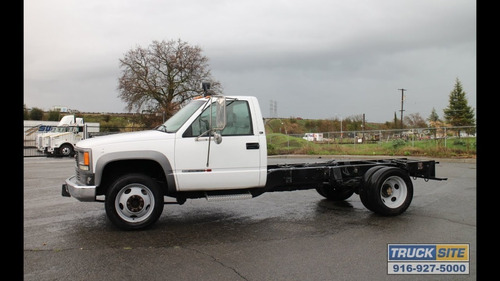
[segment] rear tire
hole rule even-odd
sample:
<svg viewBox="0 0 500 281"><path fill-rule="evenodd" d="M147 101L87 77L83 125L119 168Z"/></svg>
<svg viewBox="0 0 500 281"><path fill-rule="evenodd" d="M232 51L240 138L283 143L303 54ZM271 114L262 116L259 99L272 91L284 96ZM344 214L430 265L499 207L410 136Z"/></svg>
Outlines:
<svg viewBox="0 0 500 281"><path fill-rule="evenodd" d="M387 216L391 216L398 215L406 211L411 203L413 195L413 184L407 172L397 167L384 167L374 171L362 188L364 192L360 193L363 204L369 209L376 213Z"/></svg>
<svg viewBox="0 0 500 281"><path fill-rule="evenodd" d="M363 176L361 186L361 188L359 192L360 199L362 203L365 207L371 211L375 211L371 205L371 202L369 198L369 192L367 187L370 181L373 174L377 171L383 168L386 168L386 166L374 166L367 170L367 171Z"/></svg>
<svg viewBox="0 0 500 281"><path fill-rule="evenodd" d="M146 228L156 222L162 213L164 205L163 196L160 186L155 180L143 174L127 174L114 181L110 186L107 192L105 202L105 208L107 216L114 225L125 230L134 230Z"/></svg>

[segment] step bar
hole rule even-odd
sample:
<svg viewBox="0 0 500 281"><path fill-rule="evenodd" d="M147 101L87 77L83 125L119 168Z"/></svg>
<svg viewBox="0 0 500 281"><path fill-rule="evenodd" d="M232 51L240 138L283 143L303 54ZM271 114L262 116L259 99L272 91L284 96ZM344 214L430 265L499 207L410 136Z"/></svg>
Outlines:
<svg viewBox="0 0 500 281"><path fill-rule="evenodd" d="M209 201L224 201L237 200L250 199L253 197L251 193L247 191L246 192L238 193L221 194L213 193L209 193L205 192L205 198Z"/></svg>

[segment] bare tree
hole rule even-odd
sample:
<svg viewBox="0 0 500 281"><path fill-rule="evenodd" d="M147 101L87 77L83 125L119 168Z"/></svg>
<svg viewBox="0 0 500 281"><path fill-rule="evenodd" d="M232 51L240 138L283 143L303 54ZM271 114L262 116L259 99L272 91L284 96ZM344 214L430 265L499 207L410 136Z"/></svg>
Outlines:
<svg viewBox="0 0 500 281"><path fill-rule="evenodd" d="M197 46L191 46L179 39L167 41L153 41L147 48L137 47L128 51L120 61L121 76L118 84L119 96L127 105L128 111L146 111L152 113L164 112L167 118L173 115L188 100L202 93L201 82L211 82L211 90L218 93L222 91L220 83L212 78L208 64L208 58L202 55L202 49Z"/></svg>
<svg viewBox="0 0 500 281"><path fill-rule="evenodd" d="M421 116L419 113L413 113L406 116L404 118L404 122L408 127L413 128L423 128L427 127L427 125L425 121Z"/></svg>

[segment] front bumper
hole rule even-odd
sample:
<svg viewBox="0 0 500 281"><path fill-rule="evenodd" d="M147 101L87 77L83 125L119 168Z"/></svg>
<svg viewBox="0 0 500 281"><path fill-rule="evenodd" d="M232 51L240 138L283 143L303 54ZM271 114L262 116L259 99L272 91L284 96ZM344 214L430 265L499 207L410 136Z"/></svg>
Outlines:
<svg viewBox="0 0 500 281"><path fill-rule="evenodd" d="M76 176L71 176L73 177L68 178L62 186L62 196L67 197L73 197L80 201L96 201L96 186L88 185L82 185L77 181Z"/></svg>

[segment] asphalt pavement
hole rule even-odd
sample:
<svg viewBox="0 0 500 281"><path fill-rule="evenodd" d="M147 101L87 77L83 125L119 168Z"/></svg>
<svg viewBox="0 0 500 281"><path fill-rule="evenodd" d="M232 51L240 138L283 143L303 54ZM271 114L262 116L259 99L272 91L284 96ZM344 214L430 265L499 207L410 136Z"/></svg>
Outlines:
<svg viewBox="0 0 500 281"><path fill-rule="evenodd" d="M184 205L166 205L160 218L150 229L139 231L122 231L113 226L106 216L103 202L80 202L75 199L61 196L61 183L74 173L74 159L34 157L24 159L23 228L24 232L23 273L24 280L241 280L476 280L477 276L477 211L476 163L473 159L460 161L441 159L437 167L437 177L447 177L448 181L434 181L414 180L414 197L411 205L404 214L394 217L385 217L374 214L364 207L356 194L344 202L327 201L314 190L268 193L252 199L232 201L210 202L203 199L188 200ZM416 244L469 244L469 274L418 274L404 275L388 274L388 245L397 243ZM327 160L315 158L280 158L269 158L269 163L318 162Z"/></svg>

